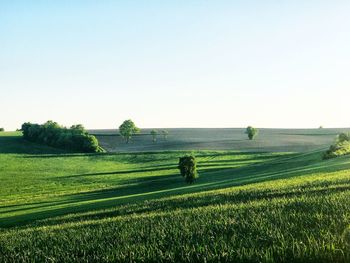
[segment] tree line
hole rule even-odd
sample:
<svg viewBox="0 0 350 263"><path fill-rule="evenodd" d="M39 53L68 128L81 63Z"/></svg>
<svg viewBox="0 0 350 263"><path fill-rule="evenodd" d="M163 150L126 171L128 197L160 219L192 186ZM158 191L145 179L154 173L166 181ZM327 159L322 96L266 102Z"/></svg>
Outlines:
<svg viewBox="0 0 350 263"><path fill-rule="evenodd" d="M183 176L186 182L191 184L195 182L195 180L199 177L197 170L197 164L195 156L190 155L186 155L179 158L178 168L180 172L181 176ZM132 137L133 136L141 131L135 124L131 119L124 121L119 127L119 131L120 135L124 138L126 143L129 143ZM251 126L248 126L245 132L250 140L253 140L258 134L258 129ZM155 143L157 140L157 135L160 133L154 129L149 132L152 137L152 141ZM166 141L169 133L167 130L162 130L161 133Z"/></svg>
<svg viewBox="0 0 350 263"><path fill-rule="evenodd" d="M53 147L60 148L72 151L83 152L103 152L103 149L99 145L98 141L95 136L89 134L81 124L74 125L69 128L64 127L53 121L48 121L43 124L33 124L29 122L24 123L21 128L25 140L45 144ZM323 158L326 159L332 158L347 154L350 154L350 133L342 133L337 136L336 142L324 153ZM178 166L180 173L185 179L186 183L193 183L198 177L196 158L191 155L185 155L187 156L180 157ZM124 121L119 127L119 133L124 138L126 143L129 143L133 135L137 134L141 131L131 119ZM245 132L247 135L249 140L253 140L258 135L259 131L258 129L248 125ZM157 141L157 135L160 133L154 129L150 131L153 143ZM166 141L169 133L167 130L162 130L161 133ZM0 132L5 130L0 128Z"/></svg>
<svg viewBox="0 0 350 263"><path fill-rule="evenodd" d="M24 139L34 142L45 144L54 147L72 151L85 152L102 152L103 150L99 145L95 136L89 134L82 125L74 125L69 128L64 127L53 121L48 121L45 123L40 125L27 122L22 125L21 129ZM184 178L187 183L193 183L198 177L196 158L191 155L185 155L187 156L180 157L178 166L180 173ZM141 131L131 119L124 121L119 127L119 133L124 138L126 143L129 143L132 137L133 136ZM252 140L258 135L258 129L248 126L246 130L249 139ZM150 133L153 142L156 142L159 134L158 130L152 129ZM168 130L162 130L160 133L166 141L169 134Z"/></svg>
<svg viewBox="0 0 350 263"><path fill-rule="evenodd" d="M64 127L60 125L56 122L48 121L43 124L34 124L29 122L23 123L21 129L23 134L23 138L29 141L35 142L58 148L59 148L71 151L84 152L90 153L99 152L103 152L103 149L99 145L98 141L95 136L89 134L81 124L74 125L69 128Z"/></svg>
<svg viewBox="0 0 350 263"><path fill-rule="evenodd" d="M120 134L124 139L126 143L129 143L132 137L136 134L140 133L141 130L135 124L130 118L129 120L125 120L119 127L119 132ZM250 140L252 140L258 135L259 131L258 129L251 126L248 126L245 132ZM152 135L152 141L155 143L157 141L157 137L159 134L159 130L152 129L150 132L151 137ZM160 133L161 133L165 141L170 133L166 130L162 130Z"/></svg>
<svg viewBox="0 0 350 263"><path fill-rule="evenodd" d="M140 133L141 129L137 127L133 121L129 119L130 120L125 120L119 127L119 132L120 134L124 139L126 143L129 143L133 135ZM155 143L157 141L157 137L159 133L159 131L154 129L150 131L150 135L152 136L152 141ZM170 133L167 130L162 130L161 133L165 141Z"/></svg>

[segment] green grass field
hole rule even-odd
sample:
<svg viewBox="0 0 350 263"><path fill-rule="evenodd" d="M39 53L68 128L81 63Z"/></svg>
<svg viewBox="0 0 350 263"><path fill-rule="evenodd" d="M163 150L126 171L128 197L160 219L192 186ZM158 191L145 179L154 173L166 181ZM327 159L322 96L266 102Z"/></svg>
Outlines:
<svg viewBox="0 0 350 263"><path fill-rule="evenodd" d="M313 137L300 153L290 152L290 145L285 145L286 152L282 152L283 142L276 151L268 147L253 151L258 146L229 150L197 150L192 152L197 158L200 178L195 184L187 185L177 170L178 157L190 152L181 150L175 151L139 152L92 154L73 154L24 141L18 133L0 133L0 262L180 262L350 262L350 156L323 161L321 157L325 142L322 135L313 135L321 140L316 144ZM294 137L310 135L298 135L298 130Z"/></svg>

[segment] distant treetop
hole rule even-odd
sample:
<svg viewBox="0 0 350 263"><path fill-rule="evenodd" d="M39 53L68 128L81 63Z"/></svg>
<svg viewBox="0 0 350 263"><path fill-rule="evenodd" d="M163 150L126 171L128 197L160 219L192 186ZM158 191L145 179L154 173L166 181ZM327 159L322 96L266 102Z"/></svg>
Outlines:
<svg viewBox="0 0 350 263"><path fill-rule="evenodd" d="M119 132L121 136L125 139L126 143L129 143L130 140L133 135L140 132L140 130L130 118L129 120L125 120L119 127Z"/></svg>

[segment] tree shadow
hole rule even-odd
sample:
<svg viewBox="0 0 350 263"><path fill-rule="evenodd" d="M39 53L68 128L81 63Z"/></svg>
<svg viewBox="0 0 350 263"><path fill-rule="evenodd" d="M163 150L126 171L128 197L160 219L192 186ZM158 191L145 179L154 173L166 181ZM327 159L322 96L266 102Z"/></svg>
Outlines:
<svg viewBox="0 0 350 263"><path fill-rule="evenodd" d="M0 136L0 154L63 154L68 152L63 150L47 146L38 144L24 140L21 136Z"/></svg>
<svg viewBox="0 0 350 263"><path fill-rule="evenodd" d="M256 158L252 157L242 159L214 160L208 161L206 160L198 162L198 169L202 172L235 168L235 167L249 164L255 160L269 160L277 158L273 156L256 156ZM139 169L133 169L123 170L104 172L92 173L78 174L63 176L56 178L59 180L65 178L74 178L90 176L118 175L124 174L141 173L155 172L169 170L177 169L178 165L175 163L171 164L167 164L152 166L146 166ZM135 178L138 180L143 180L140 178ZM44 156L49 158L53 156ZM155 178L158 176L153 176L151 177ZM76 156L75 154L71 156ZM159 177L164 177L163 175Z"/></svg>
<svg viewBox="0 0 350 263"><path fill-rule="evenodd" d="M146 168L130 170L121 170L108 172L90 173L80 174L63 176L57 177L57 181L58 180L66 178L74 178L90 176L95 176L114 175L128 174L137 173L144 173L161 171L175 169L178 167L176 166L171 166L167 165L169 166L164 167ZM165 176L152 176L152 178L163 177ZM142 180L142 178L135 178L138 180ZM147 178L149 177L145 177L143 178Z"/></svg>
<svg viewBox="0 0 350 263"><path fill-rule="evenodd" d="M248 165L241 167L215 171L202 172L197 182L189 185L184 182L183 178L176 173L160 176L149 176L141 177L122 183L117 187L62 196L63 201L46 202L42 204L38 203L35 205L29 203L24 205L31 206L27 209L28 213L6 217L2 219L0 225L4 227L23 225L30 223L34 220L45 219L72 213L80 213L90 211L94 211L116 207L145 200L150 201L163 197L171 197L189 193L197 193L210 190L223 189L231 187L276 180L307 175L312 173L329 170L335 172L349 167L348 159L344 162L321 161L318 153L309 155L302 154L298 159L295 155L280 157L273 160L267 160L261 163ZM18 207L14 209L25 209L25 207ZM14 212L14 210L8 209L7 212ZM160 168L155 167L154 171ZM320 161L315 163L315 159ZM78 176L87 176L85 175L75 175Z"/></svg>
<svg viewBox="0 0 350 263"><path fill-rule="evenodd" d="M349 191L350 189L350 182L349 180L345 182L333 183L330 185L320 183L312 185L312 189L299 187L299 189L291 188L280 190L272 190L267 189L251 191L240 191L229 193L218 193L206 195L194 196L187 198L175 198L163 200L152 200L146 203L138 203L121 205L116 208L91 211L87 213L80 213L71 215L69 218L51 218L43 221L45 226L63 223L72 223L87 220L94 220L109 217L143 214L149 212L160 212L169 211L177 209L191 209L210 206L212 205L239 204L264 200L271 200L277 198L295 198L309 196L316 196L320 195L324 196Z"/></svg>

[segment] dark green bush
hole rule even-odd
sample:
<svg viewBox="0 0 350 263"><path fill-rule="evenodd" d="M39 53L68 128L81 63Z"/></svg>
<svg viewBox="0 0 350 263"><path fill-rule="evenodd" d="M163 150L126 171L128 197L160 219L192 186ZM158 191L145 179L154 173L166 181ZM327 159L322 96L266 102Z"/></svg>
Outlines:
<svg viewBox="0 0 350 263"><path fill-rule="evenodd" d="M178 167L182 176L184 177L186 182L189 183L193 183L198 177L197 169L196 164L196 160L194 156L185 156L179 158L179 163Z"/></svg>
<svg viewBox="0 0 350 263"><path fill-rule="evenodd" d="M21 130L22 130L24 139L34 142L45 144L50 146L64 149L72 151L83 152L103 152L102 148L99 146L98 141L94 136L88 134L82 125L74 125L69 129L61 126L57 123L52 121L48 121L40 126L39 124L25 123L23 124Z"/></svg>
<svg viewBox="0 0 350 263"><path fill-rule="evenodd" d="M323 154L323 159L329 159L344 155L350 154L350 133L342 133L338 135L336 140L335 143L331 145L329 149Z"/></svg>
<svg viewBox="0 0 350 263"><path fill-rule="evenodd" d="M345 142L345 141L349 142L350 140L350 133L342 133L340 134L339 134L336 141L339 143Z"/></svg>
<svg viewBox="0 0 350 263"><path fill-rule="evenodd" d="M4 132L6 130L4 128L0 128L0 132Z"/></svg>

